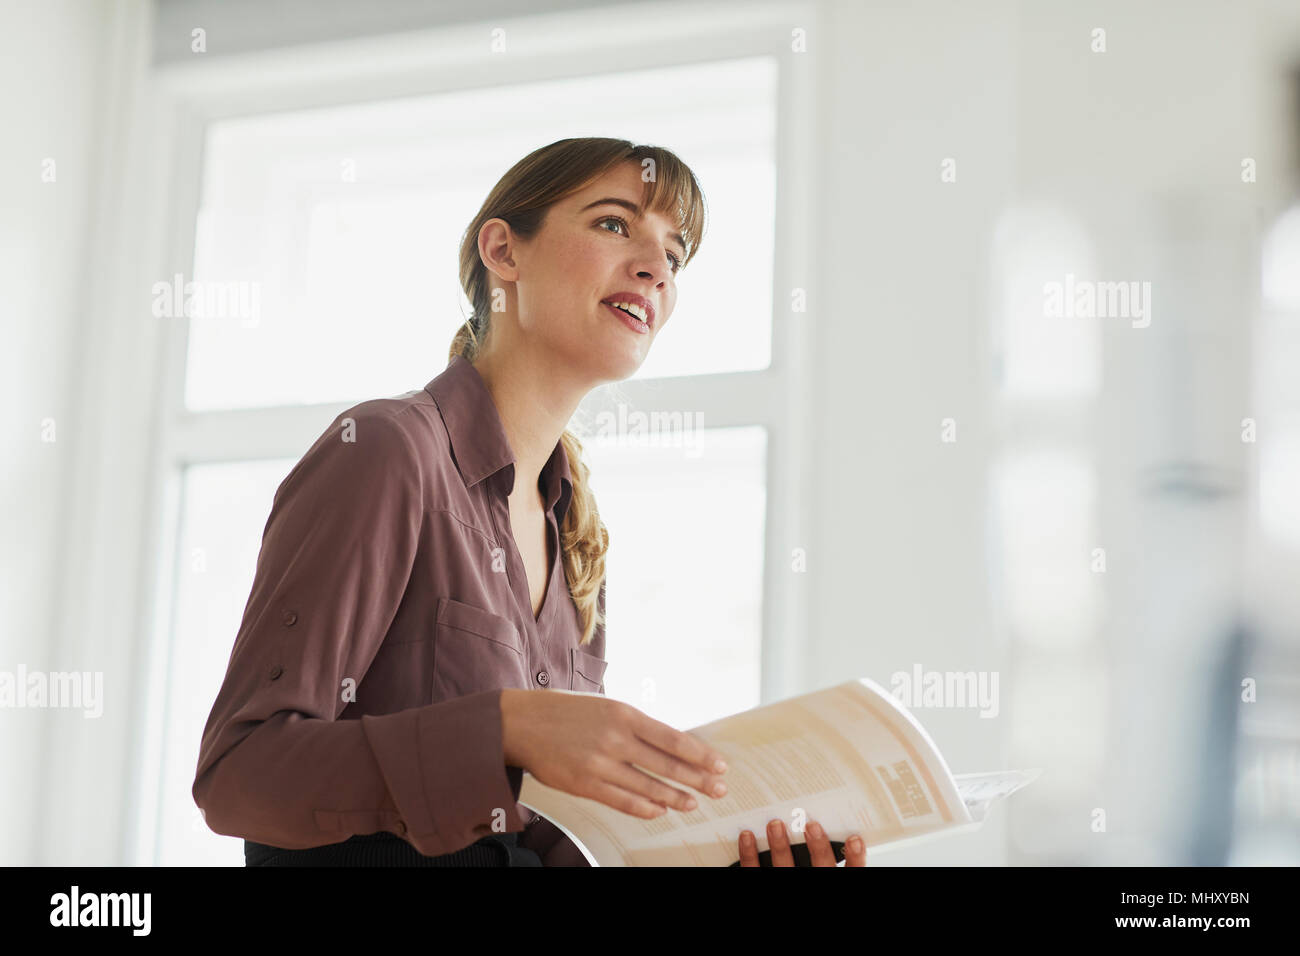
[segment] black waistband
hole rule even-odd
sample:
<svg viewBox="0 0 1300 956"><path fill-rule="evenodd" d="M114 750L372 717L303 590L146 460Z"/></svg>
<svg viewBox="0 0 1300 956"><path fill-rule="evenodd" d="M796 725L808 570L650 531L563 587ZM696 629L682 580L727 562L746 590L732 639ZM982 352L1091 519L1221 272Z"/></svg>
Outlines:
<svg viewBox="0 0 1300 956"><path fill-rule="evenodd" d="M285 849L244 840L246 866L414 866L461 867L542 866L536 852L517 846L518 833L504 833L487 836L460 850L440 856L423 855L402 837L386 832L355 836L339 843L299 850Z"/></svg>

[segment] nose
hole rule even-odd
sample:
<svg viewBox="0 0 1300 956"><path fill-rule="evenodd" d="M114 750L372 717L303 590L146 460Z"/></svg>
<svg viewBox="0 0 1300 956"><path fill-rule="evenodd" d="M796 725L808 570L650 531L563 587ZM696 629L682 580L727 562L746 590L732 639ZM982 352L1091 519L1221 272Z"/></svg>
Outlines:
<svg viewBox="0 0 1300 956"><path fill-rule="evenodd" d="M671 266L667 258L667 254L660 250L651 250L639 252L632 263L637 277L642 280L649 279L658 284L665 282L671 275Z"/></svg>

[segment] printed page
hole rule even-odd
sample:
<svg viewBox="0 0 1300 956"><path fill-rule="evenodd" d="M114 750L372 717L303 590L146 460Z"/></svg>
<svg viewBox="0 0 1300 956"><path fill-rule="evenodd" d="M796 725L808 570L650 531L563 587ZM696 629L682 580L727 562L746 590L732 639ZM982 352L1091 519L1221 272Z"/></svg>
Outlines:
<svg viewBox="0 0 1300 956"><path fill-rule="evenodd" d="M777 817L790 829L812 819L820 823L832 840L843 841L851 833L860 833L871 847L973 822L945 762L922 727L886 690L865 678L733 715L690 730L723 753L728 762L727 795L719 799L696 794L699 805L691 812L671 810L655 820L642 820L599 803L549 788L525 773L519 801L554 821L602 865L647 866L663 865L727 866L739 859L737 841L741 828L754 831L760 851L768 849L766 823ZM802 842L802 831L792 834L794 842Z"/></svg>
<svg viewBox="0 0 1300 956"><path fill-rule="evenodd" d="M1005 771L956 775L954 779L963 802L969 805L982 803L986 804L1008 796L1039 777L1043 770L1039 769Z"/></svg>
<svg viewBox="0 0 1300 956"><path fill-rule="evenodd" d="M1041 774L1041 768L1031 770L1009 771L954 775L959 792L973 820L981 825L987 817L989 809L993 803L1006 797L1030 783Z"/></svg>

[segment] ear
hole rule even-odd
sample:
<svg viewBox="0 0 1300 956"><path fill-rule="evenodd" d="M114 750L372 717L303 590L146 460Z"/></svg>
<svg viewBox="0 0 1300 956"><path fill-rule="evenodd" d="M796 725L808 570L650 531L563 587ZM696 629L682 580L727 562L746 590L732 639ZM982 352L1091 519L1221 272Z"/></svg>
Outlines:
<svg viewBox="0 0 1300 956"><path fill-rule="evenodd" d="M518 280L518 270L514 258L514 250L517 238L506 222L498 218L494 218L483 224L479 231L478 240L478 250L485 267L504 282L513 282Z"/></svg>

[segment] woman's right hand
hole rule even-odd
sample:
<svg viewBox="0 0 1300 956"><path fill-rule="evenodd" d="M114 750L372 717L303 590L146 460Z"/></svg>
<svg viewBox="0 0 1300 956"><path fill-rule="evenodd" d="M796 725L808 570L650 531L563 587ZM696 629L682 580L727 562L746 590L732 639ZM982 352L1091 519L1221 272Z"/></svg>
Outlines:
<svg viewBox="0 0 1300 956"><path fill-rule="evenodd" d="M550 690L540 691L504 688L500 696L505 764L525 768L540 782L567 793L596 800L625 813L647 819L662 815L670 807L686 812L697 806L695 797L644 772L640 767L714 798L725 794L723 755L696 737L652 718L631 705L599 695Z"/></svg>

